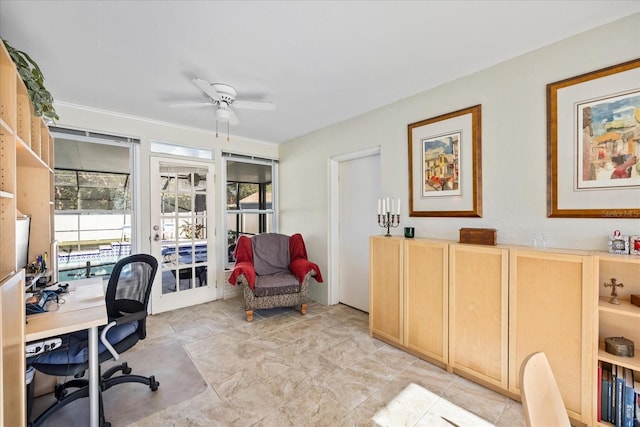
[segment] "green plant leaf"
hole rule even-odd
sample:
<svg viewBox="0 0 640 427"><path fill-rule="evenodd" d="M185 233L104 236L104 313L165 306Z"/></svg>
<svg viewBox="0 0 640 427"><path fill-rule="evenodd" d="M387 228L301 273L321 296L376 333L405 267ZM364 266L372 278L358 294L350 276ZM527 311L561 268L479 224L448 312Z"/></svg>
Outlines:
<svg viewBox="0 0 640 427"><path fill-rule="evenodd" d="M59 118L53 106L54 99L50 92L44 86L44 77L38 64L26 53L12 47L6 40L2 39L3 43L16 66L19 75L25 84L29 96L34 108L34 114L37 116L43 116L55 120Z"/></svg>

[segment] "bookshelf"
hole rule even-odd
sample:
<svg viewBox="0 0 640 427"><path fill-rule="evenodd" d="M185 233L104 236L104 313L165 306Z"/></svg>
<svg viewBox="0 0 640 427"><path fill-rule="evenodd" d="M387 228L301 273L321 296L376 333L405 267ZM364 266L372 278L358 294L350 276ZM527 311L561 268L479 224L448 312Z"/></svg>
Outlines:
<svg viewBox="0 0 640 427"><path fill-rule="evenodd" d="M16 220L22 214L31 214L31 226L29 242L29 259L33 260L38 255L50 252L53 230L53 139L45 122L41 117L36 117L25 85L17 72L16 68L3 43L0 44L0 286L0 425L25 425L25 368L24 303L25 275L23 268L17 264L17 251Z"/></svg>
<svg viewBox="0 0 640 427"><path fill-rule="evenodd" d="M597 361L609 363L634 371L636 382L640 377L640 307L630 304L630 294L640 295L640 257L632 255L614 255L602 252L596 254L597 261L597 272L596 293L599 297L598 304L597 340L598 344ZM635 352L634 357L621 357L605 352L604 339L613 336L622 336L634 342ZM611 288L604 288L604 283L609 283L613 277L625 286L616 289L620 303L617 305L609 303ZM594 385L594 408L598 408L600 404L597 392L598 375L596 371ZM596 421L595 426L608 427L614 425L605 421Z"/></svg>
<svg viewBox="0 0 640 427"><path fill-rule="evenodd" d="M598 362L604 362L634 371L636 382L640 377L640 308L630 304L630 294L640 294L640 255L613 255L605 252L547 248L543 249L511 245L483 246L462 244L452 241L373 236L371 240L370 289L370 334L408 352L517 400L520 394L518 374L523 358L535 351L544 351L550 361L570 418L587 426L612 427L610 423L597 421L597 410L600 404L598 392ZM604 352L604 338L622 335L635 343L635 357L620 357ZM617 289L619 305L609 304L611 289L603 287L613 279L625 286Z"/></svg>

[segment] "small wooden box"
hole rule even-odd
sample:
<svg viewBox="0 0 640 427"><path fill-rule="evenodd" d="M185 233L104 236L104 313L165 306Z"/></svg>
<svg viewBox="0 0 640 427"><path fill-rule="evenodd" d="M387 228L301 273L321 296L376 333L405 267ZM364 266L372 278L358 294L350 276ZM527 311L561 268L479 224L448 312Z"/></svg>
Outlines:
<svg viewBox="0 0 640 427"><path fill-rule="evenodd" d="M636 295L632 294L630 296L630 303L634 305L640 307L640 295Z"/></svg>
<svg viewBox="0 0 640 427"><path fill-rule="evenodd" d="M496 229L482 228L460 228L460 243L476 244L485 245L497 245L497 233Z"/></svg>

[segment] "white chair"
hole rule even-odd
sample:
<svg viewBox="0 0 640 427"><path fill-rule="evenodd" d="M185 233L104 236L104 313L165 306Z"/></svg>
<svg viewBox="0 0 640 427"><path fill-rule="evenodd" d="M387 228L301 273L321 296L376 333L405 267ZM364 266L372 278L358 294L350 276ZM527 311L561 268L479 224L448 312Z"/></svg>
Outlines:
<svg viewBox="0 0 640 427"><path fill-rule="evenodd" d="M521 365L519 382L525 419L528 427L567 427L571 426L561 395L545 353L537 352L528 356Z"/></svg>

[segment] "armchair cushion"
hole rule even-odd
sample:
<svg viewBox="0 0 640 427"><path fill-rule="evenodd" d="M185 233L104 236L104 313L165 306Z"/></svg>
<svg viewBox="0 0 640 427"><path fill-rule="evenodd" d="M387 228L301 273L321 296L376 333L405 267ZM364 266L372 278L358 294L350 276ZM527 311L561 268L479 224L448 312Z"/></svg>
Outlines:
<svg viewBox="0 0 640 427"><path fill-rule="evenodd" d="M297 278L289 272L279 272L274 274L262 276L257 276L254 291L254 295L257 297L277 295L290 294L299 292L300 288L300 284Z"/></svg>

